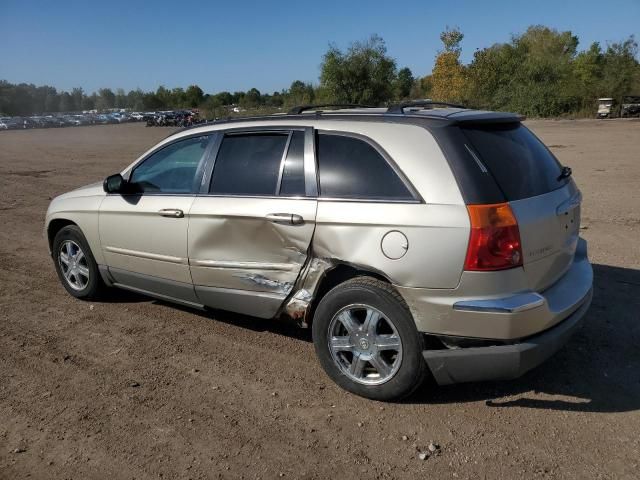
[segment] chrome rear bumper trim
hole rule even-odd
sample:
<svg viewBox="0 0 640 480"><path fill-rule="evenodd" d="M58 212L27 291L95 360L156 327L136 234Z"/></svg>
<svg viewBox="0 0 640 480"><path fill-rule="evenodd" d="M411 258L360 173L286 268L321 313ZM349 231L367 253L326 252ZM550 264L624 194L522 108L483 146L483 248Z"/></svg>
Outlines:
<svg viewBox="0 0 640 480"><path fill-rule="evenodd" d="M456 302L453 306L454 309L460 311L486 312L501 313L518 313L540 307L545 304L545 298L537 293L532 292L508 296L510 297L482 300L469 300Z"/></svg>

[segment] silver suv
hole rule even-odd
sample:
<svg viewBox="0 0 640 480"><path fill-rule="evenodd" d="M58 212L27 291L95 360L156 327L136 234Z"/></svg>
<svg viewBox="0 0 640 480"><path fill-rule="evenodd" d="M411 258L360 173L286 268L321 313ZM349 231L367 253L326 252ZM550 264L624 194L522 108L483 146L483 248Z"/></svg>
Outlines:
<svg viewBox="0 0 640 480"><path fill-rule="evenodd" d="M386 108L345 108L297 107L287 114L218 122L180 131L161 141L123 171L97 183L60 196L51 201L46 217L46 233L57 273L67 292L78 298L93 298L106 287L119 287L196 308L212 307L268 319L287 315L312 328L315 349L323 369L340 386L359 395L380 400L398 399L409 394L430 374L438 384L517 377L546 359L561 347L578 326L592 299L592 272L585 241L579 238L581 195L570 174L514 114L470 110L428 102L414 102Z"/></svg>

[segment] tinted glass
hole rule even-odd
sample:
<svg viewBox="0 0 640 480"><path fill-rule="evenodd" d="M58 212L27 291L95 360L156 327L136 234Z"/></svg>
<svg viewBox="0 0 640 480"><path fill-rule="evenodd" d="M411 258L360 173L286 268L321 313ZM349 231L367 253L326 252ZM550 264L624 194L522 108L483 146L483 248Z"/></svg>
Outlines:
<svg viewBox="0 0 640 480"><path fill-rule="evenodd" d="M507 200L512 201L544 194L561 187L566 184L567 180L558 180L562 167L556 159L542 143L525 127L519 124L508 124L483 127L466 128L462 129L470 143L471 151L476 154L492 175L504 193Z"/></svg>
<svg viewBox="0 0 640 480"><path fill-rule="evenodd" d="M213 177L210 190L211 193L237 195L275 195L280 169L280 165L288 136L287 134L270 134L254 134L228 135L224 138L215 162Z"/></svg>
<svg viewBox="0 0 640 480"><path fill-rule="evenodd" d="M305 196L304 163L304 132L300 131L294 131L292 136L284 166L280 191L280 195L293 196Z"/></svg>
<svg viewBox="0 0 640 480"><path fill-rule="evenodd" d="M325 197L410 200L414 198L407 188L385 159L368 142L349 136L326 134L318 134L318 154L320 189L321 195Z"/></svg>
<svg viewBox="0 0 640 480"><path fill-rule="evenodd" d="M201 136L176 142L154 153L134 169L129 180L134 190L142 192L181 193L195 193L198 188L196 176L199 163L202 158L208 143L209 136Z"/></svg>

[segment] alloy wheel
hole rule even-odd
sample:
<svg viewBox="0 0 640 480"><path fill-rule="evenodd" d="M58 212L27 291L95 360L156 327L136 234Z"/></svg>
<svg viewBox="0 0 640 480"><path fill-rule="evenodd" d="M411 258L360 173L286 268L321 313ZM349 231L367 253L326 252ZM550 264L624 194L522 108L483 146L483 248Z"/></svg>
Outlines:
<svg viewBox="0 0 640 480"><path fill-rule="evenodd" d="M336 313L329 324L328 346L334 361L345 375L352 380L359 383L369 385L378 385L386 382L394 376L400 367L402 359L402 341L392 320L373 307L363 304L346 306Z"/></svg>

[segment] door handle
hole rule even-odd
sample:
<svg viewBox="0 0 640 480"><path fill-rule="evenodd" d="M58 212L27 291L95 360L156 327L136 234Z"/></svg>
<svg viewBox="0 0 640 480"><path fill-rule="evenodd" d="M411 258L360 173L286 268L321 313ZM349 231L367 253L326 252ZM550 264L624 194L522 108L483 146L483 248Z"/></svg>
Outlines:
<svg viewBox="0 0 640 480"><path fill-rule="evenodd" d="M289 213L273 213L266 215L267 220L268 220L274 223L295 225L299 225L304 223L304 219L301 215Z"/></svg>
<svg viewBox="0 0 640 480"><path fill-rule="evenodd" d="M180 218L184 217L184 213L182 210L178 209L162 209L158 211L159 215L166 217L175 218Z"/></svg>

